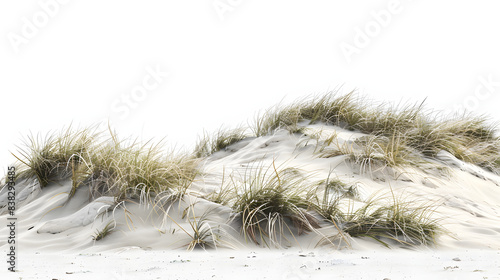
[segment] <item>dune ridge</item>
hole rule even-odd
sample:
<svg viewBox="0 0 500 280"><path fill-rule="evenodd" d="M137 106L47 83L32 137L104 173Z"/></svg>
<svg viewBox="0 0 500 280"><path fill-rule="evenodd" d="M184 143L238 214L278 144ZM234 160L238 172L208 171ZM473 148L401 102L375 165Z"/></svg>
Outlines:
<svg viewBox="0 0 500 280"><path fill-rule="evenodd" d="M353 93L342 96L331 94L298 101L294 104L272 108L259 115L251 127L223 130L211 135L203 135L192 154L165 149L164 143L151 141L143 143L129 139L120 140L114 131L99 131L95 128L78 129L68 128L44 138L31 136L17 154L16 193L17 213L19 219L18 238L25 251L93 252L114 251L129 248L140 248L144 250L217 250L232 249L246 250L277 249L324 250L382 250L404 248L414 250L500 250L500 215L499 138L495 127L489 124L487 118L463 114L447 118L425 110L423 104L396 106L385 104L368 106L365 99ZM0 218L5 221L7 215L7 192L4 186L0 192ZM7 229L0 228L0 236L7 235ZM2 239L0 247L5 248L6 244Z"/></svg>

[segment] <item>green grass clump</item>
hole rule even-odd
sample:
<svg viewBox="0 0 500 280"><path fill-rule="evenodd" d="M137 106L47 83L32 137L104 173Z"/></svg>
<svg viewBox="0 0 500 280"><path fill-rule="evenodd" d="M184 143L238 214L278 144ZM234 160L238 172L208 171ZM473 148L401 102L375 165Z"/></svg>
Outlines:
<svg viewBox="0 0 500 280"><path fill-rule="evenodd" d="M344 214L342 220L342 231L349 234L352 237L369 237L374 239L389 247L389 245L383 239L388 239L406 245L417 245L422 244L427 245L436 243L436 238L443 230L436 219L432 219L431 216L435 211L435 207L429 204L425 204L415 206L415 203L400 201L396 199L389 203L381 199L378 201L373 199L367 201L363 206L356 210L349 213Z"/></svg>
<svg viewBox="0 0 500 280"><path fill-rule="evenodd" d="M278 129L285 129L290 131L295 132L299 130L298 124L302 119L299 106L295 104L282 108L277 106L266 111L261 115L257 115L251 127L251 129L255 136L259 137L264 136Z"/></svg>
<svg viewBox="0 0 500 280"><path fill-rule="evenodd" d="M423 203L419 205L417 203L393 198L391 200L380 197L377 198L373 197L363 202L358 202L361 206L354 208L354 200L345 196L337 194L332 194L326 189L322 200L317 199L315 210L326 220L332 223L336 229L336 233L330 236L326 236L322 238L321 244L332 244L334 240L340 237L349 244L348 237L368 237L374 239L390 249L390 241L404 246L424 245L429 245L437 243L435 238L446 231L438 224L439 220L432 217L436 210L436 206L429 203Z"/></svg>
<svg viewBox="0 0 500 280"><path fill-rule="evenodd" d="M323 122L327 124L331 124L343 126L347 126L348 128L355 129L355 126L361 123L366 117L365 115L366 111L362 102L359 102L358 98L354 95L354 91L334 99L332 95L325 95L297 105L299 107L301 119L309 120L310 123Z"/></svg>
<svg viewBox="0 0 500 280"><path fill-rule="evenodd" d="M374 164L380 166L387 166L391 167L407 165L412 161L416 161L416 157L412 155L405 143L405 139L400 135L394 135L390 138L382 136L374 136L370 135L370 136L360 138L355 141L355 144L358 148L358 150L351 150L348 154L353 162L360 164L364 168L370 168Z"/></svg>
<svg viewBox="0 0 500 280"><path fill-rule="evenodd" d="M323 191L318 191L312 200L313 209L322 217L333 225L336 231L331 235L325 234L319 244L333 244L333 240L340 238L349 244L349 237L367 237L372 238L385 246L390 247L388 240L403 245L428 245L436 243L436 237L445 231L439 224L439 220L432 217L437 207L428 202L420 204L395 197L393 193L391 198L373 196L365 201L361 201L354 186L347 188L346 184L337 179L331 179L330 176L322 183Z"/></svg>
<svg viewBox="0 0 500 280"><path fill-rule="evenodd" d="M426 110L423 102L414 104L401 104L375 103L351 91L344 95L329 93L308 99L299 100L289 105L282 106L278 105L257 116L250 128L254 135L258 137L267 135L279 129L286 129L292 133L301 132L307 124L323 123L329 125L336 125L349 130L356 130L374 137L364 145L368 149L363 153L350 153L353 160L364 165L374 161L389 166L396 166L414 163L416 153L429 157L434 157L441 150L447 151L461 160L475 164L495 172L500 172L500 139L496 126L489 124L487 117L466 114L450 116L444 116L437 112ZM244 134L242 128L231 131L220 130L213 137L205 136L200 140L195 150L195 156L204 157L209 155L241 140L248 136Z"/></svg>
<svg viewBox="0 0 500 280"><path fill-rule="evenodd" d="M349 130L356 130L373 136L382 153L380 159L390 166L399 165L406 162L405 160L410 150L414 150L426 156L433 157L441 150L449 152L459 159L493 170L500 168L499 162L500 154L500 140L496 127L490 124L486 117L465 114L448 117L442 115L438 112L427 111L424 107L424 103L396 106L384 103L378 105L368 106L372 102L351 92L345 95L338 95L331 93L308 100L301 100L288 106L275 107L256 119L252 129L256 136L263 136L277 129L287 129L292 132L301 131L299 123L304 122L311 124L319 122L332 125L336 125ZM371 161L370 154L365 154L366 160ZM372 145L367 148L374 149Z"/></svg>
<svg viewBox="0 0 500 280"><path fill-rule="evenodd" d="M101 240L107 236L111 233L112 233L116 226L111 224L115 222L114 221L110 221L102 230L96 230L95 234L92 236L92 240L97 241Z"/></svg>
<svg viewBox="0 0 500 280"><path fill-rule="evenodd" d="M257 244L264 244L269 247L272 246L281 247L281 238L287 239L283 235L286 231L293 236L292 230L286 226L286 221L291 222L298 232L298 234L311 231L318 226L316 219L310 214L307 211L309 207L308 197L312 190L308 189L304 183L304 179L297 175L296 170L290 169L278 170L274 167L265 169L261 168L255 173L246 174L240 190L235 194L235 199L232 205L233 210L241 216L242 229L246 240L250 239Z"/></svg>
<svg viewBox="0 0 500 280"><path fill-rule="evenodd" d="M141 144L135 141L130 142L120 141L113 135L112 140L95 152L90 162L91 175L88 180L88 182L94 191L101 195L112 195L122 199L133 197L138 195L142 192L154 194L158 194L193 180L197 173L197 161L190 157L183 155L177 155L173 152L167 153L163 153L163 146L162 142Z"/></svg>
<svg viewBox="0 0 500 280"><path fill-rule="evenodd" d="M221 227L214 227L209 219L210 213L212 211L205 211L201 216L197 217L191 207L187 210L188 222L191 228L192 233L187 232L184 228L180 228L192 239L187 246L187 250L190 251L197 248L204 249L211 248L215 249L223 245L222 239L221 241L223 231Z"/></svg>
<svg viewBox="0 0 500 280"><path fill-rule="evenodd" d="M12 154L24 165L21 177L36 177L43 188L51 182L58 178L64 177L71 173L69 169L75 169L83 162L83 158L91 151L98 135L93 128L88 129L74 130L70 127L62 131L58 134L54 133L50 134L43 138L39 135L35 136L31 135L24 141L24 147L19 148L18 155Z"/></svg>
<svg viewBox="0 0 500 280"><path fill-rule="evenodd" d="M341 199L355 194L356 193L344 192L346 185L338 180L331 180L328 178L324 187L323 195L321 201L318 196L315 197L314 210L327 220L332 221L336 223L340 221L343 215L339 205Z"/></svg>
<svg viewBox="0 0 500 280"><path fill-rule="evenodd" d="M326 158L342 155L346 155L349 161L360 166L360 171L372 171L373 167L384 167L386 166L393 167L409 165L418 165L421 160L415 150L407 145L405 137L401 135L393 135L391 138L383 136L369 135L357 139L351 143L347 142L341 145L337 143L332 144L332 140L317 145L324 145L318 151L319 156Z"/></svg>
<svg viewBox="0 0 500 280"><path fill-rule="evenodd" d="M482 166L499 167L496 162L500 156L500 140L496 135L495 127L488 125L486 119L469 115L461 115L450 119L442 120L421 121L417 123L406 132L408 145L420 151L427 156L435 156L441 149L449 152L459 159L468 162Z"/></svg>
<svg viewBox="0 0 500 280"><path fill-rule="evenodd" d="M195 157L200 158L208 156L218 151L223 150L227 147L244 139L248 136L243 129L239 129L227 130L219 129L218 132L211 136L206 134L200 139L196 145L194 152Z"/></svg>
<svg viewBox="0 0 500 280"><path fill-rule="evenodd" d="M18 159L24 166L23 177L35 176L43 187L54 181L71 178L73 186L68 197L72 197L80 185L88 185L93 196L110 195L115 197L119 200L134 198L143 193L154 195L184 184L193 180L198 173L197 166L199 160L187 155L177 154L172 151L168 153L164 152L162 142L154 143L150 141L143 144L136 141L119 141L115 133L111 132L108 138L102 137L103 133L91 129L73 130L69 128L58 134L51 134L44 138L38 137L29 137L24 148L20 149Z"/></svg>

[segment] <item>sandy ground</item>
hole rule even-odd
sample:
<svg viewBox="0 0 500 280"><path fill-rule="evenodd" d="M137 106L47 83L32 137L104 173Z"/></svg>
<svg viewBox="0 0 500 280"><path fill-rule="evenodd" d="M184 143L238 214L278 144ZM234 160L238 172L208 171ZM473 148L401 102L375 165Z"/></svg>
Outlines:
<svg viewBox="0 0 500 280"><path fill-rule="evenodd" d="M416 251L399 250L356 251L352 250L334 251L317 250L307 251L292 250L224 250L205 252L197 252L153 250L143 250L139 248L123 248L118 250L96 253L51 253L45 252L23 253L19 256L20 271L16 273L2 272L1 279L108 279L112 280L141 279L381 279L500 279L500 252L493 250L473 250L451 251L430 250Z"/></svg>

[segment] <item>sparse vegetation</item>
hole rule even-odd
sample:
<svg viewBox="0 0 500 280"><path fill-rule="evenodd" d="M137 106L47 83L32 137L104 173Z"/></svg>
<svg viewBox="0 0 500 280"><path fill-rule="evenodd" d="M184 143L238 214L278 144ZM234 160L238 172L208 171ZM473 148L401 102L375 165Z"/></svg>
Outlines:
<svg viewBox="0 0 500 280"><path fill-rule="evenodd" d="M172 152L164 154L162 142L141 144L136 141L119 141L115 133L111 132L109 138L100 137L104 133L97 133L92 129L73 130L69 128L58 134L51 134L45 138L37 137L29 137L24 148L20 149L20 156L16 156L25 166L21 176L35 176L43 187L53 181L71 178L73 186L69 196L72 197L80 185L84 184L89 186L93 196L110 195L114 196L121 200L135 197L142 191L153 194L157 194L180 185L184 182L192 180L197 174L197 160L186 155L177 155Z"/></svg>
<svg viewBox="0 0 500 280"><path fill-rule="evenodd" d="M219 247L221 243L220 229L213 229L208 219L210 211L204 213L199 217L196 216L192 208L189 206L187 215L188 217L188 222L192 230L191 234L186 231L181 227L181 229L185 231L192 240L187 246L187 249L190 251L196 248L200 248L205 249L208 247L215 248Z"/></svg>
<svg viewBox="0 0 500 280"><path fill-rule="evenodd" d="M82 186L89 187L92 197L114 196L118 203L131 200L160 207L167 217L173 203L182 201L186 194L229 207L240 224L242 233L246 240L266 247L279 247L292 243L297 235L313 232L327 221L331 222L343 237L370 237L389 247L388 240L407 245L435 243L435 237L443 231L436 220L431 217L435 208L426 204L409 203L392 196L392 200L377 198L361 201L355 185L347 185L340 180L329 177L325 180L313 183L296 168L284 168L256 166L246 167L245 174L227 179L223 173L220 189L210 193L191 192L191 188L200 172L200 163L203 159L253 135L246 132L251 130L256 137L266 136L278 129L285 129L293 133L307 133L307 124L323 123L366 134L340 144L335 133L324 138L321 133L307 135L303 141L315 141L315 152L324 158L346 155L348 160L360 166L363 171L371 172L373 166L403 167L419 165L424 157L435 157L440 150L447 151L459 159L498 172L500 165L500 140L495 127L489 124L486 118L462 114L443 119L435 112L427 112L422 104L395 106L382 104L370 107L368 101L352 92L342 96L331 94L296 102L287 106L276 106L257 118L250 129L220 130L212 135L205 134L198 142L193 153L189 155L166 151L162 141L141 143L131 139L119 140L115 132L104 133L92 128L76 130L70 128L44 137L30 135L16 156L20 171L17 178L36 177L43 188L55 180L70 179L73 184L68 197L73 197ZM221 246L222 228L210 220L207 212L198 217L189 207L186 221L191 229L180 228L191 238L187 249L217 247ZM92 236L95 241L101 240L114 229L108 224Z"/></svg>
<svg viewBox="0 0 500 280"><path fill-rule="evenodd" d="M68 176L72 172L67 169L77 169L83 160L83 156L93 151L93 146L98 136L94 129L90 129L73 130L71 126L63 130L59 134L53 133L48 135L44 138L39 135L30 135L23 141L24 146L18 149L18 155L13 155L26 166L19 175L21 177L30 177L35 176L39 181L43 188L49 183L57 178L61 179Z"/></svg>
<svg viewBox="0 0 500 280"><path fill-rule="evenodd" d="M328 240L334 240L340 237L347 241L346 237L369 237L379 242L385 246L390 247L388 240L404 245L418 245L422 244L427 245L434 244L438 235L446 231L438 224L438 220L432 217L436 209L436 205L429 202L425 202L420 204L396 198L393 193L391 198L377 197L373 196L367 200L362 202L358 202L356 207L353 199L341 194L329 192L330 188L326 188L322 200L317 199L316 210L320 215L333 224L338 232L330 236L325 236L321 243L326 244ZM344 199L344 204L340 204Z"/></svg>
<svg viewBox="0 0 500 280"><path fill-rule="evenodd" d="M237 189L232 207L240 216L244 237L258 244L263 244L269 247L280 247L282 238L286 240L284 233L286 232L293 236L293 231L285 225L287 221L291 222L298 232L298 234L309 232L315 228L319 227L315 218L307 212L309 205L308 199L315 190L307 188L303 178L293 169L289 169L277 170L273 163L272 167L264 168L250 169Z"/></svg>
<svg viewBox="0 0 500 280"><path fill-rule="evenodd" d="M437 234L438 235L444 231L438 224L436 219L432 219L431 216L435 210L435 206L428 203L424 203L420 205L395 199L391 202L381 203L384 199L370 199L363 206L349 213L343 215L344 219L342 227L342 231L347 233L353 237L369 237L374 239L389 247L388 243L384 242L385 238L406 245L417 245L422 244L427 245L435 243Z"/></svg>
<svg viewBox="0 0 500 280"><path fill-rule="evenodd" d="M406 145L404 137L400 135L394 135L390 138L383 136L369 135L356 139L353 143L333 144L324 142L323 147L319 149L319 156L327 158L342 155L347 155L347 159L351 162L360 166L361 171L372 171L372 166L381 167L387 166L392 167L411 165L418 165L421 161L418 156L416 151L412 148Z"/></svg>
<svg viewBox="0 0 500 280"><path fill-rule="evenodd" d="M187 181L191 181L196 176L197 172L196 168L197 160L185 155L176 155L173 151L165 154L162 149L162 143L152 143L140 144L135 141L128 143L124 141L120 141L113 135L112 140L95 153L89 161L90 163L91 174L88 179L88 183L95 192L100 195L104 194L116 196L120 199L124 199L138 196L142 191L154 195L182 185Z"/></svg>
<svg viewBox="0 0 500 280"><path fill-rule="evenodd" d="M339 204L341 199L344 198L345 194L342 194L340 189L344 189L345 185L341 182L337 180L330 181L330 177L326 180L321 201L318 196L315 197L315 201L313 204L315 211L319 213L321 216L327 220L337 223L341 220L342 214Z"/></svg>
<svg viewBox="0 0 500 280"><path fill-rule="evenodd" d="M247 137L244 129L238 128L240 129L226 130L220 128L218 132L211 136L207 134L203 134L205 135L199 139L196 145L194 153L197 158L205 157L210 155L218 151L223 150L227 147L242 140Z"/></svg>
<svg viewBox="0 0 500 280"><path fill-rule="evenodd" d="M280 128L289 130L293 132L300 130L299 123L304 122L311 124L320 122L362 132L371 135L372 142L379 146L368 145L369 149L381 150L379 159L390 165L398 165L406 163L407 156L414 150L426 156L434 157L441 149L449 152L459 159L493 170L499 169L500 147L500 140L495 126L489 124L487 117L479 117L464 113L446 118L441 117L440 112L433 112L425 110L423 102L415 105L391 106L383 103L372 107L368 106L369 101L352 92L342 96L331 93L308 100L302 100L288 106L272 108L257 118L252 129L257 136L262 136ZM361 160L369 161L373 159L369 154L365 154Z"/></svg>
<svg viewBox="0 0 500 280"><path fill-rule="evenodd" d="M93 237L92 235L92 240L97 241L98 241L109 235L114 229L115 228L114 221L109 221L111 222L107 223L105 227L101 230L96 230L96 231Z"/></svg>

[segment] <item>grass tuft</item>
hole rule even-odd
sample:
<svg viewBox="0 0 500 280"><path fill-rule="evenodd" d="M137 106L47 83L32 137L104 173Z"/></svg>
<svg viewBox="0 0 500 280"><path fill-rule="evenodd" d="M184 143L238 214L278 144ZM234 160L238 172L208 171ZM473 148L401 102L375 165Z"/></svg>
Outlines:
<svg viewBox="0 0 500 280"><path fill-rule="evenodd" d="M102 230L97 230L93 236L92 235L92 240L97 241L101 240L107 236L113 231L115 227L115 226L111 224L115 222L114 221L110 221Z"/></svg>
<svg viewBox="0 0 500 280"><path fill-rule="evenodd" d="M233 210L241 216L242 229L246 240L250 239L257 244L263 244L269 247L273 246L280 247L282 239L287 240L284 233L290 233L293 237L293 231L286 226L286 221L291 222L299 234L310 231L319 226L315 218L307 212L309 205L308 198L312 190L308 190L302 177L297 175L297 170L289 169L278 170L274 165L268 168L259 168L255 173L250 170L245 176L240 189L236 191L235 199L232 205Z"/></svg>
<svg viewBox="0 0 500 280"><path fill-rule="evenodd" d="M192 181L197 174L197 160L185 155L177 155L173 152L167 153L162 152L163 142L141 144L136 141L132 141L128 143L125 141L120 141L113 135L113 141L109 142L94 154L90 162L91 174L88 181L94 192L98 195L113 195L119 199L134 198L138 196L142 191L153 195L158 194L181 185L188 181Z"/></svg>
<svg viewBox="0 0 500 280"><path fill-rule="evenodd" d="M246 138L247 136L243 129L237 129L229 130L219 129L219 131L213 135L204 134L204 136L198 140L198 142L196 145L194 153L195 157L200 158L208 156L218 151L224 150L225 148Z"/></svg>
<svg viewBox="0 0 500 280"><path fill-rule="evenodd" d="M105 195L111 195L122 201L131 198L136 198L143 192L150 194L157 194L179 186L193 180L198 173L197 168L198 160L188 155L177 154L172 151L165 153L163 142L154 143L150 141L143 144L137 141L119 140L116 134L110 131L110 136L103 139L103 132L97 132L93 129L72 130L71 127L58 134L53 133L44 138L30 136L16 157L24 167L23 173L18 176L37 177L42 187L52 182L67 178L71 178L73 185L68 198L72 198L79 186L83 184L89 186L94 197Z"/></svg>
<svg viewBox="0 0 500 280"><path fill-rule="evenodd" d="M402 201L393 197L392 203L382 199L373 199L369 200L361 207L354 211L344 214L344 218L342 227L342 231L349 234L352 237L370 237L389 247L388 243L384 242L384 238L405 245L428 245L436 243L436 237L444 231L439 225L437 220L430 218L435 211L435 206L425 203L417 205L413 202L408 202Z"/></svg>
<svg viewBox="0 0 500 280"><path fill-rule="evenodd" d="M198 218L190 206L187 214L188 218L188 222L192 230L192 234L187 233L192 239L186 248L190 251L196 248L206 249L207 248L215 248L219 247L221 237L217 229L213 229L208 219L210 211L205 212ZM189 211L192 215L191 218Z"/></svg>
<svg viewBox="0 0 500 280"><path fill-rule="evenodd" d="M98 135L94 129L90 128L78 130L73 130L71 126L58 133L51 133L44 137L31 135L23 140L24 147L18 147L18 155L12 154L25 166L24 170L20 176L27 177L36 177L39 181L42 187L44 187L51 182L62 177L67 177L70 172L68 169L78 168L87 154L92 151L94 142Z"/></svg>

